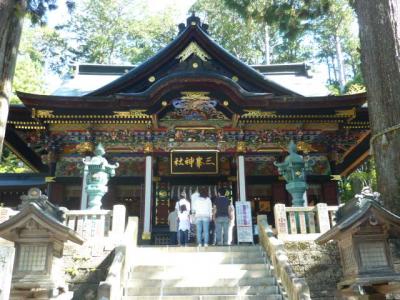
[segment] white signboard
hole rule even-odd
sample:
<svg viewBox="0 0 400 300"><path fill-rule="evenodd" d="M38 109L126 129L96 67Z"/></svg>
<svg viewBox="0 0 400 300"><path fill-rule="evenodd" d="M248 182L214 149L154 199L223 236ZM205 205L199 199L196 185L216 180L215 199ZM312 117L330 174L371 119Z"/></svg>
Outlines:
<svg viewBox="0 0 400 300"><path fill-rule="evenodd" d="M0 300L7 300L9 299L11 283L12 276L12 272L14 260L14 247L0 245L0 296Z"/></svg>
<svg viewBox="0 0 400 300"><path fill-rule="evenodd" d="M236 209L237 237L238 243L243 242L248 242L253 243L253 229L252 224L251 207L250 202L246 201L239 201L235 203Z"/></svg>

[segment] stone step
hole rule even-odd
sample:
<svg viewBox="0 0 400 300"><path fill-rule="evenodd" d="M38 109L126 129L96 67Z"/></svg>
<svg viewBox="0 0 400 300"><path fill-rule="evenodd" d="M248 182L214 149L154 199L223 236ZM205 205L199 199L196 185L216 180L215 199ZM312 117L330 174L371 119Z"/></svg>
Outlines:
<svg viewBox="0 0 400 300"><path fill-rule="evenodd" d="M276 284L276 281L274 277L248 278L240 278L218 279L210 277L199 277L194 274L190 277L185 277L177 279L170 279L166 280L156 279L134 279L128 283L128 287L151 287L155 288L166 287L225 287L250 286L272 286Z"/></svg>
<svg viewBox="0 0 400 300"><path fill-rule="evenodd" d="M178 296L182 295L189 296L195 295L199 296L203 295L230 296L252 295L261 296L271 295L275 295L279 294L279 290L277 286L257 286L223 287L214 287L182 287L184 288L176 287L129 287L125 289L126 295L129 296Z"/></svg>
<svg viewBox="0 0 400 300"><path fill-rule="evenodd" d="M272 271L263 264L261 269L242 269L242 265L238 265L237 267L226 265L220 265L220 267L211 267L207 269L200 270L196 270L196 277L205 275L209 278L218 279L237 279L254 278L273 277ZM136 268L130 275L131 280L149 279L160 280L171 280L185 278L191 278L194 272L190 269L181 267L179 268L168 267L167 269L148 266Z"/></svg>
<svg viewBox="0 0 400 300"><path fill-rule="evenodd" d="M180 255L182 256L175 255L171 256L163 255L151 257L149 256L143 256L139 255L134 258L138 264L143 265L177 265L175 266L184 265L189 266L205 265L228 264L262 264L266 262L262 256L258 255L250 255L245 253L238 255L231 256L230 254L222 254L218 253L215 256L214 253L207 253L199 254L200 253L193 255Z"/></svg>
<svg viewBox="0 0 400 300"><path fill-rule="evenodd" d="M163 272L177 272L186 273L189 271L193 274L194 270L198 273L213 274L221 272L227 272L250 271L260 271L269 270L270 268L269 264L259 263L250 263L248 264L220 264L212 265L208 264L200 265L195 265L196 269L193 268L193 266L184 265L184 264L176 266L172 265L161 266L159 265L137 265L132 268L132 273L138 273L138 272L150 274L150 273Z"/></svg>
<svg viewBox="0 0 400 300"><path fill-rule="evenodd" d="M237 246L238 245L230 246L213 246L211 245L207 247L199 247L195 245L185 247L173 246L165 246L161 247L147 246L142 246L138 247L135 251L142 252L140 251L151 252L158 252L163 253L168 252L173 253L171 252L176 252L180 253L185 252L261 252L261 247L257 245L251 246L241 246L243 245Z"/></svg>
<svg viewBox="0 0 400 300"><path fill-rule="evenodd" d="M135 260L142 262L141 260L148 260L161 259L172 260L176 261L179 259L183 260L198 259L208 258L213 260L217 260L221 258L258 258L263 257L261 252L256 251L240 252L239 251L233 252L204 251L202 252L160 252L147 251L143 251L135 253Z"/></svg>
<svg viewBox="0 0 400 300"><path fill-rule="evenodd" d="M126 300L283 300L282 295L263 295L261 296L255 295L239 296L235 295L229 296L224 295L224 296L209 295L195 296L178 296L125 296L121 299Z"/></svg>

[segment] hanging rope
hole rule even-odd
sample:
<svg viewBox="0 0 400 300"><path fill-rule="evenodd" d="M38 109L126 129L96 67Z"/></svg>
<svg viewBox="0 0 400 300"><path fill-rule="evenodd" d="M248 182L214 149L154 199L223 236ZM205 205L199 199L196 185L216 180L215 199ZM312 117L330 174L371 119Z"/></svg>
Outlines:
<svg viewBox="0 0 400 300"><path fill-rule="evenodd" d="M398 125L395 125L385 129L382 131L372 136L370 140L370 154L373 155L373 143L378 137L382 136L384 142L388 143L386 135L388 133L393 132L400 129L400 124L396 124Z"/></svg>

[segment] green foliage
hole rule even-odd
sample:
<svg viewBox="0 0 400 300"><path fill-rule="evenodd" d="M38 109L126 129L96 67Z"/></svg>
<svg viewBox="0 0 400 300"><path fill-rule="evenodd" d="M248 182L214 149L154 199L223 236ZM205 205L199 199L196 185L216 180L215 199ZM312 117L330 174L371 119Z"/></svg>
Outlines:
<svg viewBox="0 0 400 300"><path fill-rule="evenodd" d="M375 162L371 159L370 160L361 165L357 170L350 174L346 177L341 179L339 183L340 193L341 202L344 203L349 200L353 198L355 194L360 193L363 187L370 186L375 192L377 189L377 180Z"/></svg>
<svg viewBox="0 0 400 300"><path fill-rule="evenodd" d="M329 84L335 86L339 81L339 66L343 66L344 76L339 85L343 88L346 80L357 77L360 72L360 60L359 41L353 30L356 17L348 0L296 0L292 1L280 0L223 0L227 7L241 15L246 20L251 20L256 24L267 24L275 29L275 45L272 57L273 63L282 63L308 61L317 61L327 65L329 76ZM358 84L339 92L334 88L334 94L347 93L354 93L363 89Z"/></svg>
<svg viewBox="0 0 400 300"><path fill-rule="evenodd" d="M45 83L44 68L45 60L40 48L39 44L42 40L44 29L40 28L35 29L27 24L23 32L21 39L17 60L15 73L13 81L13 93L10 100L11 103L20 103L20 101L14 91L21 91L40 94L45 92Z"/></svg>
<svg viewBox="0 0 400 300"><path fill-rule="evenodd" d="M33 24L39 24L43 25L46 24L47 20L46 15L48 11L52 10L57 9L58 1L59 0L28 0L27 3L27 12L30 16L30 20L31 20ZM73 10L75 6L75 1L73 0L65 0L65 4L70 12L71 11Z"/></svg>
<svg viewBox="0 0 400 300"><path fill-rule="evenodd" d="M48 50L57 49L53 55L53 63L49 66L56 72L63 72L66 64L77 61L88 63L111 64L118 64L129 63L136 64L145 60L153 55L168 43L176 34L176 27L173 9L166 9L161 16L152 16L148 14L147 9L140 1L117 0L113 1L107 0L83 0L77 7L76 11L71 17L66 24L58 26L60 34L48 36Z"/></svg>
<svg viewBox="0 0 400 300"><path fill-rule="evenodd" d="M306 31L312 28L312 24L325 13L327 12L330 2L329 0L294 0L290 1L284 0L224 0L227 6L236 11L240 14L247 18L253 18L259 21L262 20L272 26L276 26L286 39L294 41Z"/></svg>
<svg viewBox="0 0 400 300"><path fill-rule="evenodd" d="M17 157L7 148L4 148L3 151L2 155L2 159L0 163L0 173L29 173L33 171L29 168Z"/></svg>
<svg viewBox="0 0 400 300"><path fill-rule="evenodd" d="M299 34L296 39L289 38L280 31L276 22L270 22L263 16L263 11L258 8L269 4L272 1L262 0L252 1L245 9L241 3L227 3L223 0L197 0L192 7L204 20L209 26L211 35L221 46L240 59L250 64L267 63L267 47L270 51L270 61L274 63L301 62L311 59L313 46L303 42L304 36Z"/></svg>
<svg viewBox="0 0 400 300"><path fill-rule="evenodd" d="M258 24L252 20L246 20L236 12L231 10L227 10L222 0L198 0L191 8L204 19L204 22L208 24L211 37L225 49L243 61L252 64L260 63L264 60L265 42L265 26L262 24ZM272 36L274 33L272 29Z"/></svg>

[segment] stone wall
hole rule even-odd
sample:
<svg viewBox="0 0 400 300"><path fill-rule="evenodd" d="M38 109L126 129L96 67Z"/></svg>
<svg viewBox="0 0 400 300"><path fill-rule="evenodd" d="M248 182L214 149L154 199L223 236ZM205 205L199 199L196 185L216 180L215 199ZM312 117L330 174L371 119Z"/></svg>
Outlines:
<svg viewBox="0 0 400 300"><path fill-rule="evenodd" d="M330 242L323 246L318 245L311 241L300 241L298 242L285 242L285 249L291 265L298 276L304 278L309 286L311 294L311 299L316 300L331 300L335 299L336 284L340 281L342 274L339 250L335 242Z"/></svg>
<svg viewBox="0 0 400 300"><path fill-rule="evenodd" d="M67 243L65 246L63 259L65 274L65 280L68 285L69 291L73 291L74 295L73 299L88 300L97 299L97 289L100 282L105 280L107 275L108 270L113 258L114 242L109 238L104 238L101 240L94 240L86 242L81 246L71 243Z"/></svg>

